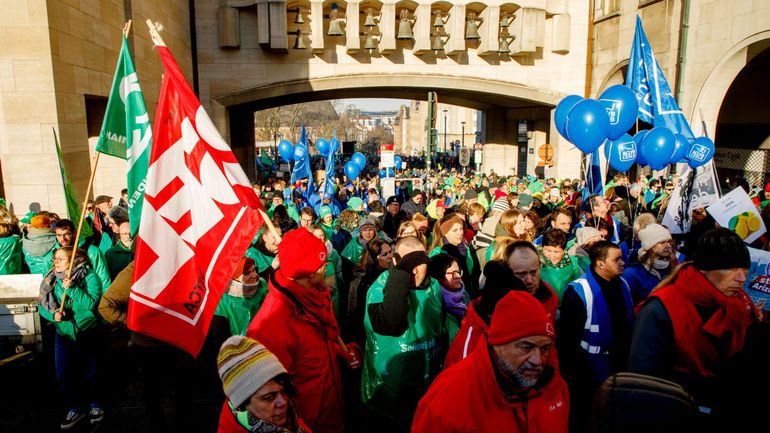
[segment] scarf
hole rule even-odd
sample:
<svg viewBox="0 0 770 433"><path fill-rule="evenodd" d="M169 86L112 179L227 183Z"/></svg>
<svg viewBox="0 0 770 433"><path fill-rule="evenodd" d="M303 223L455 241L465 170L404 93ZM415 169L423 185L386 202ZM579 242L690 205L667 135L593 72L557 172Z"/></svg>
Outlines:
<svg viewBox="0 0 770 433"><path fill-rule="evenodd" d="M319 321L323 329L326 336L331 340L336 340L340 333L336 319L333 312L331 293L325 286L320 289L303 287L294 281L284 277L280 269L271 276L271 281L276 288L283 293L296 304L298 308L310 315Z"/></svg>
<svg viewBox="0 0 770 433"><path fill-rule="evenodd" d="M726 296L716 288L697 270L692 265L681 270L674 285L679 294L690 303L708 308L717 308L716 312L702 325L701 330L721 341L724 337L729 337L727 357L731 356L743 347L746 331L749 326L757 315L753 303L747 294L742 289L736 296Z"/></svg>
<svg viewBox="0 0 770 433"><path fill-rule="evenodd" d="M23 249L32 256L37 257L45 256L56 244L56 238L55 234L52 230L45 228L32 228L30 227L27 234L22 239Z"/></svg>
<svg viewBox="0 0 770 433"><path fill-rule="evenodd" d="M256 293L259 286L259 281L252 284L248 284L235 280L231 280L227 290L227 294L231 296L249 299L253 297Z"/></svg>
<svg viewBox="0 0 770 433"><path fill-rule="evenodd" d="M304 425L298 418L293 404L291 404L287 418L287 427L281 427L259 418L254 417L246 411L237 411L233 410L233 412L239 424L249 432L254 433L306 433L307 431ZM229 402L230 407L232 408Z"/></svg>
<svg viewBox="0 0 770 433"><path fill-rule="evenodd" d="M464 239L457 245L455 245L449 242L445 236L441 238L443 243L442 245L446 247L450 245L454 246L462 257L464 259L467 255L467 244Z"/></svg>
<svg viewBox="0 0 770 433"><path fill-rule="evenodd" d="M39 303L48 312L52 313L58 310L60 306L59 300L56 297L54 291L56 280L63 281L66 277L66 272L56 272L51 270L44 278L41 284L39 292ZM84 262L73 268L70 278L71 282L70 287L74 287L80 284L84 279L88 271Z"/></svg>
<svg viewBox="0 0 770 433"><path fill-rule="evenodd" d="M462 287L456 291L449 290L441 286L442 297L444 301L444 305L447 311L456 316L463 317L465 316L467 310L467 306L465 302L465 289Z"/></svg>

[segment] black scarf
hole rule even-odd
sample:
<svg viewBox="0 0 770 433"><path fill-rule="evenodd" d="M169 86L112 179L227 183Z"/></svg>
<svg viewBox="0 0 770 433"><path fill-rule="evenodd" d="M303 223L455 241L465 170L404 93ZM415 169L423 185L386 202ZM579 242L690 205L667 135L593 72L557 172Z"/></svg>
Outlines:
<svg viewBox="0 0 770 433"><path fill-rule="evenodd" d="M41 306L47 311L52 313L58 310L60 306L59 300L55 297L54 290L56 279L63 281L66 277L66 272L56 272L51 270L44 278L41 284L39 294L39 301ZM74 287L84 280L88 270L85 263L81 263L73 268L70 278L71 282L70 287Z"/></svg>

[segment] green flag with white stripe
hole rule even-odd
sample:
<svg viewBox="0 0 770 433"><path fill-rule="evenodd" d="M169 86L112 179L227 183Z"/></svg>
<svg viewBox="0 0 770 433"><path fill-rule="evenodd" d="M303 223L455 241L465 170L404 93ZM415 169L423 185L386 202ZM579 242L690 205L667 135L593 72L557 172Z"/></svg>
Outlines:
<svg viewBox="0 0 770 433"><path fill-rule="evenodd" d="M129 216L132 236L137 233L139 225L149 162L152 134L149 118L125 36L123 36L121 50L100 136L96 147L96 151L127 160L127 183Z"/></svg>

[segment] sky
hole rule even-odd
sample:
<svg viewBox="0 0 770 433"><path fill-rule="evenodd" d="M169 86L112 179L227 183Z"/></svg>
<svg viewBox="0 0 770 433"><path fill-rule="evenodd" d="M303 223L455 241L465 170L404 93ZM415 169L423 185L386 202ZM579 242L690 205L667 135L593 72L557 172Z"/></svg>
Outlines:
<svg viewBox="0 0 770 433"><path fill-rule="evenodd" d="M339 107L343 108L349 105L354 105L362 111L397 111L401 105L409 105L410 101L402 99L386 99L382 98L368 99L342 99L338 100L340 103Z"/></svg>

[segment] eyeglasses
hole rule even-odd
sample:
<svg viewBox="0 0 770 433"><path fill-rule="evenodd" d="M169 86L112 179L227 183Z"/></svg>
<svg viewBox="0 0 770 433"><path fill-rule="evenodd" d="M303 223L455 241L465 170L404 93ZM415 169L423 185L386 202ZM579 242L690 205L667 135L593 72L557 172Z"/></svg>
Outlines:
<svg viewBox="0 0 770 433"><path fill-rule="evenodd" d="M445 275L459 278L463 276L463 274L462 270L457 270L459 271L449 271L445 272Z"/></svg>
<svg viewBox="0 0 770 433"><path fill-rule="evenodd" d="M69 259L65 258L54 257L53 260L54 263L65 263L69 262Z"/></svg>

